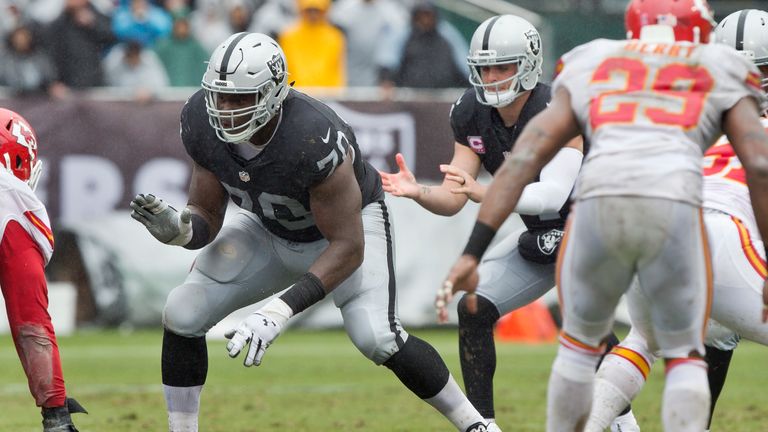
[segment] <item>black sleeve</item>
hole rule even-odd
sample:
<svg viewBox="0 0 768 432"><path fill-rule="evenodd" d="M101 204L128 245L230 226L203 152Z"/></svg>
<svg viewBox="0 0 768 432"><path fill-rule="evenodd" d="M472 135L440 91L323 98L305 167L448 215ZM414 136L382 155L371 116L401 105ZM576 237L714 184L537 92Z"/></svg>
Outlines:
<svg viewBox="0 0 768 432"><path fill-rule="evenodd" d="M469 133L469 126L473 120L474 108L475 102L476 104L474 89L468 89L452 106L450 112L450 123L455 141L468 147L469 145L467 138L472 133Z"/></svg>

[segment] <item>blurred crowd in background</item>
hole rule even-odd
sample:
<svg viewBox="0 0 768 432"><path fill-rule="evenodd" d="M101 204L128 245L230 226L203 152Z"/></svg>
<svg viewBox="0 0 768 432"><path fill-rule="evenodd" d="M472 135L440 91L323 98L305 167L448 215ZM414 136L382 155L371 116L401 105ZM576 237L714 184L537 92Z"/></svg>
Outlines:
<svg viewBox="0 0 768 432"><path fill-rule="evenodd" d="M211 51L230 34L243 31L266 33L277 40L285 51L292 80L297 87L380 87L385 90L395 87L426 88L465 87L467 78L465 60L468 47L465 37L439 13L435 5L426 0L241 0L0 0L0 31L3 37L3 60L0 64L0 86L6 86L13 95L46 94L55 99L67 98L75 91L105 86L126 88L136 100L151 100L158 90L169 87L198 87Z"/></svg>

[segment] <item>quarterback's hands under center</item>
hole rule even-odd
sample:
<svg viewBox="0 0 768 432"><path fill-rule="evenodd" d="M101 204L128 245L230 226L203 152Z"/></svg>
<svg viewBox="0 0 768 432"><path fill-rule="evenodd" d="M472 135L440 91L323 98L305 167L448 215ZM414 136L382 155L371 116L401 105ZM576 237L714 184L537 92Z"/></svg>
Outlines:
<svg viewBox="0 0 768 432"><path fill-rule="evenodd" d="M247 354L244 360L244 366L249 367L254 365L258 367L261 363L266 350L275 339L279 336L281 329L281 325L271 318L258 312L255 312L241 322L237 329L233 329L225 333L225 337L230 339L226 347L229 356L233 358L237 356L246 345L250 343Z"/></svg>
<svg viewBox="0 0 768 432"><path fill-rule="evenodd" d="M475 257L468 255L462 255L450 270L448 275L442 286L437 293L435 304L438 316L438 322L443 323L448 322L448 315L447 306L453 298L454 294L459 291L467 291L466 298L469 313L476 313L477 309L477 299L475 293L479 280L479 276L477 270L478 262Z"/></svg>
<svg viewBox="0 0 768 432"><path fill-rule="evenodd" d="M166 244L182 246L188 244L192 237L191 210L186 207L180 212L161 199L151 194L139 194L131 201L130 206L132 210L131 217L143 224L154 237L161 242Z"/></svg>

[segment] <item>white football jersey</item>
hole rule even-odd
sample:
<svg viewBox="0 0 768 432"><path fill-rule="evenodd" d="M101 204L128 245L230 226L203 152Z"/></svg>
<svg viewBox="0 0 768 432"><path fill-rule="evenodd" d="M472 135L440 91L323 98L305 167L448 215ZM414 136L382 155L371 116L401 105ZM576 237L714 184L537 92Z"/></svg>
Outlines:
<svg viewBox="0 0 768 432"><path fill-rule="evenodd" d="M640 196L676 200L699 206L702 201L702 183L701 162L703 153L721 134L722 114L743 98L751 95L762 105L766 99L761 91L759 71L751 62L731 48L723 44L661 43L599 39L580 46L563 56L558 66L559 74L553 84L553 93L563 86L570 92L572 109L590 146L582 167L575 193L576 200L599 196Z"/></svg>
<svg viewBox="0 0 768 432"><path fill-rule="evenodd" d="M760 238L746 182L746 173L727 137L723 136L712 147L708 149L704 156L704 187L703 192L704 200L703 207L715 209L736 217L745 224L751 235L753 241L759 241ZM763 118L762 123L768 131L768 118Z"/></svg>
<svg viewBox="0 0 768 432"><path fill-rule="evenodd" d="M47 212L44 206L28 185L4 169L0 169L0 240L4 235L7 224L12 220L18 222L32 237L37 244L46 263L48 263L53 252L54 241Z"/></svg>

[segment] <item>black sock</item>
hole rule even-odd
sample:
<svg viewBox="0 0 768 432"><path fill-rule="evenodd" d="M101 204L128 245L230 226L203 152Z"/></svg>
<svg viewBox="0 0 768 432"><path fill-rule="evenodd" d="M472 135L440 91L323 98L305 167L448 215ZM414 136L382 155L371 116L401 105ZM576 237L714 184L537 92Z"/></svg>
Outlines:
<svg viewBox="0 0 768 432"><path fill-rule="evenodd" d="M716 403L723 388L734 350L725 351L709 346L705 346L706 353L705 358L708 364L708 377L711 396L710 414L707 428L710 428L712 417Z"/></svg>
<svg viewBox="0 0 768 432"><path fill-rule="evenodd" d="M477 294L478 311L471 315L467 309L465 297L461 299L458 305L459 329L459 351L461 367L466 393L469 400L484 418L495 418L493 391L493 382L496 366L496 356L494 336L494 326L500 316L498 311L492 302Z"/></svg>
<svg viewBox="0 0 768 432"><path fill-rule="evenodd" d="M387 360L383 365L392 370L404 385L421 399L428 399L437 395L445 386L448 381L450 373L447 367L437 351L430 344L410 334L401 349Z"/></svg>
<svg viewBox="0 0 768 432"><path fill-rule="evenodd" d="M205 337L183 337L165 329L163 339L161 366L163 384L176 387L191 387L205 384L208 366L207 347Z"/></svg>

